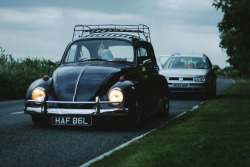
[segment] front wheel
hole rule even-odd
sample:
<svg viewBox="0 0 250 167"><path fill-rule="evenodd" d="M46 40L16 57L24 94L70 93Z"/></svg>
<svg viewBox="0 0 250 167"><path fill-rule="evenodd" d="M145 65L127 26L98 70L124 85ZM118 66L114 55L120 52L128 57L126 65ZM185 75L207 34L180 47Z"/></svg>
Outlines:
<svg viewBox="0 0 250 167"><path fill-rule="evenodd" d="M133 105L131 106L130 110L131 114L130 112L129 123L129 127L132 129L136 129L142 124L143 120L143 111L142 102L140 98L138 97L137 97Z"/></svg>

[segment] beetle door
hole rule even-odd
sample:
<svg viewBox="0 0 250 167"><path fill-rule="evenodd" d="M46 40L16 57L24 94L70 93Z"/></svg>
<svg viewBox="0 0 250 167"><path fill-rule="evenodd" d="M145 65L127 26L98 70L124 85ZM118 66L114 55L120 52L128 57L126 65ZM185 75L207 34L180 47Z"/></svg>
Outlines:
<svg viewBox="0 0 250 167"><path fill-rule="evenodd" d="M139 47L138 52L138 61L140 72L140 83L142 90L144 113L146 117L156 111L157 101L158 101L157 92L157 87L158 67L155 60L155 59L152 58L154 55L153 49L151 45L147 43L144 43Z"/></svg>

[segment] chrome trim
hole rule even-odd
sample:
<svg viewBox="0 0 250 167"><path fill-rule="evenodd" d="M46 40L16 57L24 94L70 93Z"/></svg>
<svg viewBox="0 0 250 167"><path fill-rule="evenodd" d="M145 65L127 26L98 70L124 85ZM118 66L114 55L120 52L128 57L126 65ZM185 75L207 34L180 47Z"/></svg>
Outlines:
<svg viewBox="0 0 250 167"><path fill-rule="evenodd" d="M100 110L99 114L96 111L96 109L76 109L52 108L48 108L47 110L47 114L50 115L85 115L119 115L127 115L128 111L128 108L123 108L125 109L120 108L108 109L100 109L99 112ZM25 109L25 113L29 114L33 113L34 114L40 114L44 113L43 109L42 108L28 107Z"/></svg>
<svg viewBox="0 0 250 167"><path fill-rule="evenodd" d="M90 64L87 64L81 71L78 76L76 83L73 97L73 101L77 100L76 99L77 90L80 79L82 75L82 74L85 70Z"/></svg>
<svg viewBox="0 0 250 167"><path fill-rule="evenodd" d="M97 105L95 111L95 112L99 114L100 112L100 105ZM100 98L97 96L95 100L96 103L99 104L100 104Z"/></svg>
<svg viewBox="0 0 250 167"><path fill-rule="evenodd" d="M47 113L50 114L57 114L61 115L68 114L91 114L95 115L94 112L95 114L95 109L58 109L52 108L54 109L47 109Z"/></svg>
<svg viewBox="0 0 250 167"><path fill-rule="evenodd" d="M50 103L61 104L99 104L97 103L103 104L121 103L120 104L123 102L111 101L97 101L99 102L93 101L75 101L77 102L69 101L46 101L46 103ZM27 99L26 103L30 102L41 103L45 103L44 101L28 100Z"/></svg>
<svg viewBox="0 0 250 167"><path fill-rule="evenodd" d="M43 113L42 110L42 108L29 107L25 107L27 108L24 108L25 113L41 113L39 114Z"/></svg>
<svg viewBox="0 0 250 167"><path fill-rule="evenodd" d="M122 115L127 115L128 113L128 108L120 107L113 108L107 109L101 109L100 106L102 104L108 104L117 103L122 104L121 102L109 101L100 101L100 98L97 96L95 99L95 101L81 101L77 102L67 101L42 101L28 100L25 102L26 104L31 102L32 103L39 104L37 103L38 101L41 106L35 107L27 107L27 105L24 109L25 113L30 114L49 114L54 115L52 114L65 115L69 114L76 115ZM95 104L95 107L92 109L77 109L57 108L47 108L47 104Z"/></svg>

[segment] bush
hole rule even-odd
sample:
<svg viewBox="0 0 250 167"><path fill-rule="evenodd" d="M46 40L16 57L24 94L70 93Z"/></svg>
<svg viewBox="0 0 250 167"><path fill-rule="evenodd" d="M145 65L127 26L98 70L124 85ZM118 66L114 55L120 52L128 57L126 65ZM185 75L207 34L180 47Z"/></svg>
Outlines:
<svg viewBox="0 0 250 167"><path fill-rule="evenodd" d="M0 100L7 100L24 99L26 94L26 92L30 84L35 80L39 78L41 78L46 74L50 76L52 76L52 72L54 71L55 67L50 67L48 60L42 59L42 60L35 58L36 59L30 58L20 59L14 60L14 59L11 54L5 54L5 51L2 51L0 59Z"/></svg>

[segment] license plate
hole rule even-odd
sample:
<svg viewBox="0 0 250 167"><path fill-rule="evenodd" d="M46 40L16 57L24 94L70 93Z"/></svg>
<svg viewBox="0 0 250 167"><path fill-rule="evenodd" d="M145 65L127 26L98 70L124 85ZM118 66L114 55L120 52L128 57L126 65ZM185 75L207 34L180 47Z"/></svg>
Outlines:
<svg viewBox="0 0 250 167"><path fill-rule="evenodd" d="M88 116L52 116L51 120L51 124L53 125L57 125L74 126L91 126L92 124L92 117Z"/></svg>
<svg viewBox="0 0 250 167"><path fill-rule="evenodd" d="M189 85L187 84L182 84L176 83L172 85L175 87L182 87L180 88L186 87Z"/></svg>

